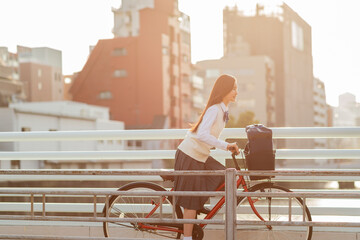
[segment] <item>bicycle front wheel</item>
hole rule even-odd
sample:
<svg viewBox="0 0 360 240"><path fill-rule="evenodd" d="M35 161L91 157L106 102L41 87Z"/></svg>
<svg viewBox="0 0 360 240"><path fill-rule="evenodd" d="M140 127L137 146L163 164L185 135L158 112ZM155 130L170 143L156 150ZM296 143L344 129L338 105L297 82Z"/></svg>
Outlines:
<svg viewBox="0 0 360 240"><path fill-rule="evenodd" d="M173 217L173 211L172 202L169 197L149 196L138 195L124 196L118 195L120 196L112 196L109 200L108 216L111 218L139 218L160 219L160 207L156 207L162 200L162 218L164 219ZM129 222L117 222L103 222L103 229L105 237L126 237L130 238L163 239L161 238L167 239L171 238L175 239L179 239L181 235L179 232L182 228L182 225L174 224L149 223ZM154 191L167 191L162 187L153 183L141 182L136 182L125 185L117 190L122 191L141 192ZM176 206L175 209L175 218L182 218L182 213L180 207ZM103 215L106 216L106 205L103 210Z"/></svg>
<svg viewBox="0 0 360 240"><path fill-rule="evenodd" d="M259 214L265 221L284 222L289 221L289 210L291 205L291 221L302 222L305 214L305 222L309 222L312 220L310 212L306 205L304 206L302 198L292 198L290 205L289 202L289 198L269 197L251 197L252 201ZM257 239L285 240L310 240L312 237L312 226L286 226L274 225L270 226L262 225L242 225L238 225L238 239L254 240ZM237 216L237 220L246 221L262 221L253 211L247 197L238 197ZM255 185L249 189L249 192L268 193L274 193L291 192L289 189L269 183L264 183Z"/></svg>

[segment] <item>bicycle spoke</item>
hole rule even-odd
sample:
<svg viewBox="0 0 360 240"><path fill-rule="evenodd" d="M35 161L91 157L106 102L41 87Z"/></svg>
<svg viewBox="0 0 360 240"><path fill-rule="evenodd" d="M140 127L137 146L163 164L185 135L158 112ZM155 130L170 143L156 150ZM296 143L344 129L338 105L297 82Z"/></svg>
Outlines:
<svg viewBox="0 0 360 240"><path fill-rule="evenodd" d="M242 234L243 236L239 239L268 239L281 240L285 239L298 240L310 240L312 235L312 227L302 226L273 226L270 231L265 225L257 226L251 225L247 226L239 225L240 230L245 232L251 230L248 234ZM259 213L260 216L266 221L289 221L289 202L287 198L261 197L252 199L255 208ZM247 198L240 198L238 202L237 214L238 220L249 221L261 221L259 217L254 213ZM252 187L249 191L254 192L268 193L287 192L290 190L268 183L262 183ZM298 198L293 198L291 206L292 217L292 221L302 221L303 207L302 200ZM306 221L311 221L311 215L306 207Z"/></svg>
<svg viewBox="0 0 360 240"><path fill-rule="evenodd" d="M112 197L109 206L109 215L114 217L126 219L127 218L145 218L151 211L155 211L149 216L152 220L160 217L159 213L160 209L155 205L159 204L159 199L147 196L123 196L119 195L119 196ZM136 223L128 223L108 222L104 224L104 232L106 237L120 237L124 236L134 238L132 237L143 238L158 238L177 239L178 233L174 230L178 229L173 227L174 231L168 230L162 230L156 229L158 225L148 224L144 225ZM129 184L131 187L124 189L127 191L139 192L150 191L164 191L166 190L157 185L144 183L135 183L133 184ZM170 202L166 197L163 202L163 206L167 206L167 209L172 209ZM144 226L151 226L155 229L148 229ZM164 217L169 215L165 212Z"/></svg>

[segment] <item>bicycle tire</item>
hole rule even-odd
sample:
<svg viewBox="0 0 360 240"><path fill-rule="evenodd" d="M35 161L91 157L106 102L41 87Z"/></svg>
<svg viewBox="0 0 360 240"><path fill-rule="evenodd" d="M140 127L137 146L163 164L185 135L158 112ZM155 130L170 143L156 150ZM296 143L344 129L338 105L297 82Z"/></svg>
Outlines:
<svg viewBox="0 0 360 240"><path fill-rule="evenodd" d="M122 218L131 217L129 218L143 217L150 212L154 203L158 203L160 200L158 196L122 196L114 195L109 198L109 211L108 213L109 217L117 217ZM125 237L123 236L141 238L157 238L161 237L177 239L180 239L181 233L157 230L156 231L144 229L138 223L127 223L103 222L103 231L105 237ZM162 187L154 183L142 182L133 182L135 183L130 183L118 189L118 191L167 191ZM163 203L163 218L172 217L172 197L167 197ZM182 218L182 212L179 206L175 206L175 217ZM182 230L182 224L166 224L166 226ZM159 217L160 210L158 208L151 216L151 218ZM106 206L104 206L103 212L103 216L106 217ZM148 223L145 225L159 225L157 224L152 224Z"/></svg>
<svg viewBox="0 0 360 240"><path fill-rule="evenodd" d="M239 226L244 230L238 229L240 232L239 239L245 239L249 240L254 239L273 239L280 240L284 239L301 240L311 240L312 237L313 227L309 226L296 227L290 226L272 226L271 231L264 225L248 225L246 226ZM255 201L254 205L256 209L265 220L266 221L289 221L289 199L287 198L277 199L261 197L252 197L252 200ZM256 221L261 221L252 210L247 197L238 197L237 202L237 220L243 220L247 221L251 220ZM274 184L275 183L260 183L249 188L249 192L292 192L291 190ZM297 197L292 199L292 221L303 221L303 200ZM312 221L311 213L305 204L305 217L306 221Z"/></svg>

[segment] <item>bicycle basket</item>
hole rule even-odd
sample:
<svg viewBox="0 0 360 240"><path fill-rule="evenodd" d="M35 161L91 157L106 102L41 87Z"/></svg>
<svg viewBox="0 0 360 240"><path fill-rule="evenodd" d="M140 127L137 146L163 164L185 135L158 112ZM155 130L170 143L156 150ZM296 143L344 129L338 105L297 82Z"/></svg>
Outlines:
<svg viewBox="0 0 360 240"><path fill-rule="evenodd" d="M246 131L248 139L248 142L245 147L244 152L247 167L249 171L254 170L275 170L275 153L273 149L272 133L271 129L268 128L260 124L258 125L250 125L246 127ZM250 180L258 180L271 178L275 176L250 176Z"/></svg>

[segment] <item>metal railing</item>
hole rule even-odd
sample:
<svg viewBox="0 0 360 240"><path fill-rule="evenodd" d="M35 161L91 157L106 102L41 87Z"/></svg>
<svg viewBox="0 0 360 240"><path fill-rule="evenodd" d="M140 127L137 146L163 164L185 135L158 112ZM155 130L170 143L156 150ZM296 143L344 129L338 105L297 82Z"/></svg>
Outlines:
<svg viewBox="0 0 360 240"><path fill-rule="evenodd" d="M313 171L309 172L303 171L244 171L238 172L234 169L228 169L224 171L118 171L94 171L79 170L77 171L55 170L50 171L46 170L41 171L31 170L10 170L6 171L2 170L1 174L32 174L67 174L78 174L89 175L98 174L115 175L120 173L126 175L171 175L175 176L182 175L221 175L225 174L225 179L226 185L225 192L171 192L167 191L149 192L106 191L94 190L93 191L65 190L58 191L54 190L19 190L15 189L9 190L0 190L0 196L3 194L29 194L31 205L28 215L0 215L0 220L64 221L106 222L134 222L149 223L153 222L164 223L175 223L214 224L225 225L226 235L226 239L230 240L235 239L236 225L263 225L286 226L304 226L327 227L360 227L360 222L313 222L305 221L305 216L302 222L298 221L291 221L291 205L289 205L289 221L273 221L269 222L253 221L240 221L236 220L236 200L238 196L247 197L272 197L289 198L289 202L294 198L302 198L305 205L306 198L360 198L360 192L356 193L293 192L285 193L270 193L236 192L236 176L250 176L254 175L261 176L291 175L302 176L306 175L321 176L329 175L344 176L360 176L360 171ZM208 220L168 219L160 217L160 219L138 218L126 218L124 219L111 217L107 214L101 217L97 216L96 198L100 196L105 196L105 200L104 207L109 208L109 197L114 195L131 196L157 196L160 198L164 196L226 196L225 220L214 219ZM88 217L46 216L46 197L53 195L93 195L93 217ZM42 207L41 216L35 216L34 211L34 200L35 196L41 196L42 202ZM10 239L16 235L1 235L0 237L4 239ZM67 239L59 237L53 238L49 235L47 239Z"/></svg>
<svg viewBox="0 0 360 240"><path fill-rule="evenodd" d="M131 171L106 171L94 170L90 171L86 170L38 170L2 170L0 173L9 175L22 173L23 174L69 174L92 175L96 174L115 175L119 174L126 175L171 175L175 176L182 175L221 175L225 174L225 181L226 183L225 192L182 192L184 191L172 192L167 191L149 192L108 191L100 190L43 190L39 189L35 190L20 190L14 189L0 190L0 195L5 194L9 195L24 194L29 195L31 207L27 215L0 215L0 220L21 220L44 221L73 221L96 222L133 222L150 223L154 222L163 223L177 223L212 224L225 225L226 237L227 240L235 239L236 225L262 225L285 226L303 226L326 227L360 227L360 222L327 222L305 221L305 213L303 213L303 221L292 221L291 203L289 206L289 221L271 221L267 222L257 221L242 221L236 220L236 209L237 197L265 197L288 198L290 203L292 198L302 198L305 206L306 198L360 198L360 192L352 193L299 192L277 193L236 192L236 176L286 176L306 176L310 175L315 176L360 176L360 171L272 171L242 171L238 172L234 169L228 169L224 171L219 170L215 171L149 171L145 170ZM208 220L204 220L196 219L192 220L186 219L167 219L162 217L160 211L160 219L142 218L115 218L107 215L99 217L97 207L97 197L104 196L106 200L102 205L108 209L109 205L109 198L114 195L129 196L156 196L160 198L164 196L219 196L226 196L225 213L225 220L214 219ZM93 195L93 217L71 216L46 216L46 197L55 196L61 196L72 195L70 196ZM35 216L34 205L34 198L41 195L42 203L42 207L41 216ZM17 239L20 235L0 235L1 239ZM55 237L47 236L47 239L69 239L66 237Z"/></svg>
<svg viewBox="0 0 360 240"><path fill-rule="evenodd" d="M76 131L40 132L0 132L0 142L48 141L72 141L111 140L156 140L183 139L186 133L187 129L162 129L160 130L117 130ZM59 160L63 161L72 160L116 160L131 161L135 159L174 159L175 150L143 150L129 151L123 150L121 151L42 151L0 152L0 160ZM342 127L332 128L326 127L310 128L272 128L274 139L334 138L360 138L360 127ZM276 156L277 159L290 159L294 160L299 159L359 159L360 153L360 149L277 149ZM234 138L246 139L246 134L244 128L233 128L224 130L219 138L223 139ZM212 150L211 155L220 161L224 161L228 156L227 152L220 150Z"/></svg>
<svg viewBox="0 0 360 240"><path fill-rule="evenodd" d="M0 219L14 219L54 221L80 221L100 222L107 221L106 215L103 219L96 215L106 203L96 202L98 196L107 196L119 194L129 194L124 192L101 190L48 190L30 189L26 190L12 189L0 189L0 195L14 195L23 194L30 196L30 210L28 216L1 216ZM138 139L145 140L183 139L187 130L181 129L173 129L169 130L144 130L92 131L44 132L0 132L0 142L49 141L130 140ZM240 193L234 194L234 180L237 175L268 175L280 177L323 177L327 178L336 177L352 181L360 179L360 172L351 170L295 171L249 172L245 171L237 173L228 170L226 174L228 191L220 193L212 192L200 193L205 195L218 196L226 195L227 204L225 221L217 219L207 220L191 220L173 219L169 220L179 223L197 223L202 222L214 224L225 224L228 239L233 239L237 224L264 224L260 222L242 221L236 220L234 205L237 196L257 196L258 193ZM175 150L143 150L129 151L124 150L120 151L50 151L0 152L0 160L58 160L62 161L77 160L114 160L131 161L135 159L174 159ZM150 171L100 170L0 170L0 177L21 177L52 176L70 179L77 176L79 180L99 177L103 179L117 179L132 176L143 177L147 175L159 179L157 175L195 174L192 172ZM93 196L93 217L76 217L76 220L69 217L47 216L46 195L54 195ZM294 138L360 138L360 128L273 128L273 139ZM360 149L277 149L276 159L360 159ZM359 192L328 193L321 191L312 192L272 193L276 196L288 198L301 197L305 203L307 198L360 198ZM287 221L285 222L275 222L270 224L289 225L299 225L323 227L360 227L359 222L301 222ZM224 129L220 139L235 138L247 138L244 129ZM42 216L35 216L36 209L33 201L35 196L41 196L42 202ZM211 155L221 161L229 157L229 153L219 150L212 150ZM20 235L14 235L10 236L0 235L0 239L31 239L26 236ZM75 238L59 237L49 238L41 237L32 239L85 239L83 238ZM157 192L156 194L173 196L184 193L165 192L167 193ZM194 194L186 191L186 195ZM4 209L9 205L3 205ZM150 221L145 219L141 222ZM261 193L263 197L266 193ZM223 170L221 174L225 174ZM199 196L199 192L195 193Z"/></svg>

